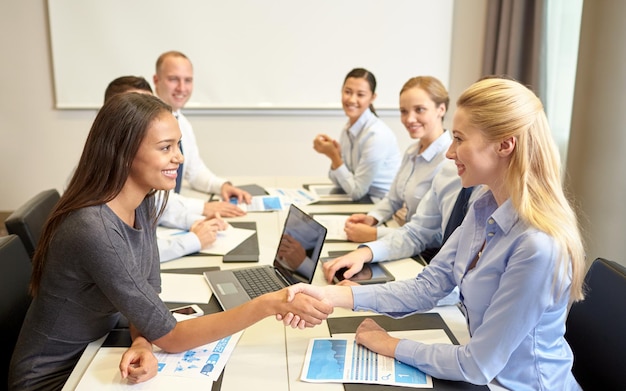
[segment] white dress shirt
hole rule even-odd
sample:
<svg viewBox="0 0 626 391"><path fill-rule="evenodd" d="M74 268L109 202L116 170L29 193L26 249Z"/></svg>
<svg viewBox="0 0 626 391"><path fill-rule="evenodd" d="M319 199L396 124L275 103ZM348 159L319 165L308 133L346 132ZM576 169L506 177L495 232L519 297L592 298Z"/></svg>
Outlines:
<svg viewBox="0 0 626 391"><path fill-rule="evenodd" d="M222 185L227 181L211 172L205 164L200 155L193 129L190 123L180 110L174 113L177 117L182 135L181 143L184 157L183 172L183 177L193 189L203 192L210 193L220 194Z"/></svg>

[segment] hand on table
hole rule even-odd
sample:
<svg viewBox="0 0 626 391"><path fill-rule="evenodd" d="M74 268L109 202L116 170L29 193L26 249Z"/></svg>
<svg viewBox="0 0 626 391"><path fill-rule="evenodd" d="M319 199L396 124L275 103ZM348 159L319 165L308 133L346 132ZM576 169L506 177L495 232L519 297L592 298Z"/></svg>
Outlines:
<svg viewBox="0 0 626 391"><path fill-rule="evenodd" d="M227 222L222 219L221 218L219 213L216 213L216 217L211 219L201 219L194 222L190 228L189 231L195 234L199 239L201 244L201 248L205 248L214 243L217 238L217 233L226 229L228 226Z"/></svg>
<svg viewBox="0 0 626 391"><path fill-rule="evenodd" d="M373 256L371 250L367 247L361 247L347 254L326 262L322 264L325 279L328 283L332 283L335 274L339 269L346 268L348 269L344 272L344 278L349 279L362 270L364 263L371 261Z"/></svg>
<svg viewBox="0 0 626 391"><path fill-rule="evenodd" d="M234 186L231 183L227 182L222 185L221 192L221 196L223 200L229 200L232 198L236 198L238 203L244 203L249 204L252 200L252 196L247 192Z"/></svg>
<svg viewBox="0 0 626 391"><path fill-rule="evenodd" d="M158 362L152 351L152 345L142 337L140 337L135 339L135 340L129 349L125 351L120 362L119 367L121 373L121 377L134 384L144 382L156 376L158 372Z"/></svg>
<svg viewBox="0 0 626 391"><path fill-rule="evenodd" d="M389 357L394 357L396 348L399 341L399 339L393 337L388 334L388 332L378 325L375 321L370 318L366 318L358 327L356 331L356 335L355 339L357 343L364 346L372 351Z"/></svg>
<svg viewBox="0 0 626 391"><path fill-rule="evenodd" d="M222 217L236 217L246 215L246 212L237 206L229 202L221 201L212 201L205 203L203 211L203 215L209 219L214 218L218 214Z"/></svg>

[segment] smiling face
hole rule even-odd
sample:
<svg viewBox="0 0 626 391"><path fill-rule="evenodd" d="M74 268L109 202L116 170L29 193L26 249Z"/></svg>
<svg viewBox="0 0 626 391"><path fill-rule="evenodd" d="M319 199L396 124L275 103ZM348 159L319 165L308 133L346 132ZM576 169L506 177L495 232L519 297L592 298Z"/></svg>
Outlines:
<svg viewBox="0 0 626 391"><path fill-rule="evenodd" d="M163 112L150 124L134 158L127 182L132 184L146 194L153 189L158 190L172 190L175 186L178 166L183 162L183 157L180 151L179 145L181 134L178 122L171 113Z"/></svg>
<svg viewBox="0 0 626 391"><path fill-rule="evenodd" d="M353 124L373 102L377 96L372 92L369 82L364 78L358 78L348 77L345 82L342 89L342 105L345 113L348 117L351 125Z"/></svg>
<svg viewBox="0 0 626 391"><path fill-rule="evenodd" d="M174 111L181 109L187 102L191 96L193 89L193 70L190 60L180 56L170 55L165 58L154 76L153 80L157 96L166 103L170 105Z"/></svg>
<svg viewBox="0 0 626 391"><path fill-rule="evenodd" d="M498 151L499 143L489 142L485 139L480 129L472 125L469 120L468 114L464 109L458 108L454 116L452 133L453 135L453 141L447 152L446 157L455 161L457 168L463 187L468 187L485 184L492 188L502 181L505 167Z"/></svg>
<svg viewBox="0 0 626 391"><path fill-rule="evenodd" d="M417 87L404 90L400 96L400 107L401 121L407 130L412 139L421 139L429 144L443 133L442 119L445 114L446 109L443 103L438 105L432 100L426 91Z"/></svg>

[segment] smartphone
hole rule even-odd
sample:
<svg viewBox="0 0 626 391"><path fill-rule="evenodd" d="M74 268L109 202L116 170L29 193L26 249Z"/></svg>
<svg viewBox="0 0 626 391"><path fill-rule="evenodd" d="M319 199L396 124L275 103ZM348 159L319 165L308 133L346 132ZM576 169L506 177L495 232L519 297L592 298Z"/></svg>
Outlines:
<svg viewBox="0 0 626 391"><path fill-rule="evenodd" d="M198 305L194 304L184 306L171 309L170 308L170 312L175 313L182 314L190 316L201 316L205 313L203 311Z"/></svg>
<svg viewBox="0 0 626 391"><path fill-rule="evenodd" d="M348 280L358 283L362 285L383 283L395 280L394 276L382 265L378 263L365 263L362 270ZM336 273L333 280L335 283L344 280L343 274L348 268L341 268Z"/></svg>

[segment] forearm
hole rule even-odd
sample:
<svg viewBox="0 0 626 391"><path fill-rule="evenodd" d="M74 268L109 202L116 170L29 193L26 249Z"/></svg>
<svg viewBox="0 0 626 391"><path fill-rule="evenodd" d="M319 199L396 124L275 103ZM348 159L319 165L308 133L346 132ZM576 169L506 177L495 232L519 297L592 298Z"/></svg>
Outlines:
<svg viewBox="0 0 626 391"><path fill-rule="evenodd" d="M331 170L334 170L343 165L343 160L341 155L339 151L335 150L331 153L327 154L327 156L331 161Z"/></svg>
<svg viewBox="0 0 626 391"><path fill-rule="evenodd" d="M330 301L333 307L338 307L350 309L353 309L354 303L352 289L348 286L329 285L324 287L324 297Z"/></svg>
<svg viewBox="0 0 626 391"><path fill-rule="evenodd" d="M350 171L348 167L345 164L330 171L330 177L336 181L343 190L354 200L358 200L367 194L372 182L373 174L367 171L354 173Z"/></svg>
<svg viewBox="0 0 626 391"><path fill-rule="evenodd" d="M216 341L240 331L246 328L268 316L276 314L279 310L279 300L276 293L262 296L229 310L179 322L171 332L154 342L158 346L168 352L174 353L181 352Z"/></svg>
<svg viewBox="0 0 626 391"><path fill-rule="evenodd" d="M129 327L132 342L131 346L136 348L139 347L143 347L152 350L152 343L142 336L136 328L136 327L131 324Z"/></svg>

